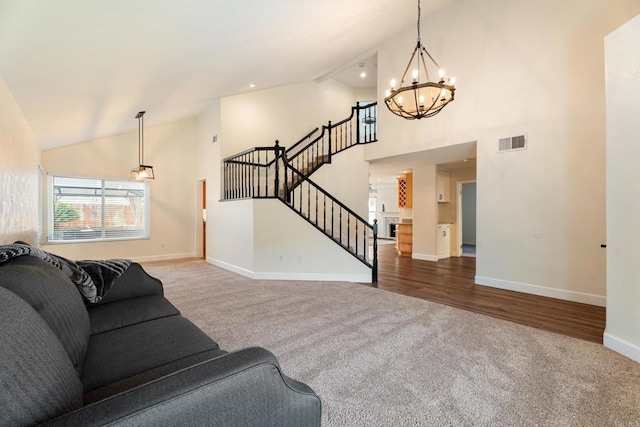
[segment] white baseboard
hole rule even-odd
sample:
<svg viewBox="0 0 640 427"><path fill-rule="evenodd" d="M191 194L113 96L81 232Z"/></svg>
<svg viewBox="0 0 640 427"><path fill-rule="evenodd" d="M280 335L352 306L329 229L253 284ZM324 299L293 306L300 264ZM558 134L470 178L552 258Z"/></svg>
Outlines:
<svg viewBox="0 0 640 427"><path fill-rule="evenodd" d="M640 362L640 347L639 347L619 338L614 336L610 334L605 330L604 337L604 346L625 356L637 362Z"/></svg>
<svg viewBox="0 0 640 427"><path fill-rule="evenodd" d="M597 295L546 287L524 283L508 281L479 276L475 276L475 283L481 285L520 292L576 302L604 307L606 307L606 297Z"/></svg>
<svg viewBox="0 0 640 427"><path fill-rule="evenodd" d="M436 262L440 258L436 255L422 254L416 253L412 253L412 259L422 260Z"/></svg>
<svg viewBox="0 0 640 427"><path fill-rule="evenodd" d="M158 255L143 257L137 257L131 258L132 261L140 263L143 262L160 261L178 259L189 258L193 258L196 256L194 251L190 253L180 253L176 254Z"/></svg>
<svg viewBox="0 0 640 427"><path fill-rule="evenodd" d="M253 272L244 268L233 265L220 260L215 259L207 256L206 261L209 263L224 269L249 278L253 278Z"/></svg>
<svg viewBox="0 0 640 427"><path fill-rule="evenodd" d="M371 274L331 274L309 273L264 272L254 272L244 268L240 267L212 258L207 258L207 262L227 270L255 280L287 280L310 281L329 281L346 282L371 283Z"/></svg>

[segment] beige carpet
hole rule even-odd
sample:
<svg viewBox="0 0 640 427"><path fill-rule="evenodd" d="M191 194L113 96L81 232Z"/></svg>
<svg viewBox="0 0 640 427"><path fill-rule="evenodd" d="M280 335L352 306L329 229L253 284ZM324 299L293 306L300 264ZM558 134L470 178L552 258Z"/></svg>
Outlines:
<svg viewBox="0 0 640 427"><path fill-rule="evenodd" d="M640 426L640 365L599 345L456 309L356 284L314 282L253 281L198 260L185 260L176 262L146 263L146 270L164 282L166 296L189 318L227 350L257 345L271 350L278 358L286 374L310 385L322 397L324 426Z"/></svg>

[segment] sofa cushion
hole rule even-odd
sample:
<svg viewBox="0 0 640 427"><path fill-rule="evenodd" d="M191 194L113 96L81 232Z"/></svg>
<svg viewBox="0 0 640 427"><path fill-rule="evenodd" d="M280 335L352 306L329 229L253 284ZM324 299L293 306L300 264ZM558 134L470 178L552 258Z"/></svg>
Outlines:
<svg viewBox="0 0 640 427"><path fill-rule="evenodd" d="M56 335L67 352L73 365L79 374L89 341L90 330L89 319L82 297L74 284L57 268L40 259L28 256L23 256L14 259L0 266L0 286L10 290L22 298L33 307Z"/></svg>
<svg viewBox="0 0 640 427"><path fill-rule="evenodd" d="M173 316L181 313L166 299L159 295L150 295L152 296L139 297L106 304L87 306L87 310L89 315L90 320L91 334L96 334L111 330L128 326L163 317Z"/></svg>
<svg viewBox="0 0 640 427"><path fill-rule="evenodd" d="M42 318L27 302L9 290L0 287L0 383L2 391L0 393L1 425L30 425L42 422L78 408L82 406L82 385L65 349L59 340Z"/></svg>
<svg viewBox="0 0 640 427"><path fill-rule="evenodd" d="M131 376L139 374L165 364L179 360L201 352L218 349L217 343L210 338L193 324L181 316L171 316L157 319L97 334L91 336L81 376L84 391L88 392Z"/></svg>
<svg viewBox="0 0 640 427"><path fill-rule="evenodd" d="M118 381L96 389L84 394L83 399L84 406L130 390L166 376L170 375L182 370L227 354L227 352L218 348L194 354L183 358L151 369L136 375L131 376Z"/></svg>

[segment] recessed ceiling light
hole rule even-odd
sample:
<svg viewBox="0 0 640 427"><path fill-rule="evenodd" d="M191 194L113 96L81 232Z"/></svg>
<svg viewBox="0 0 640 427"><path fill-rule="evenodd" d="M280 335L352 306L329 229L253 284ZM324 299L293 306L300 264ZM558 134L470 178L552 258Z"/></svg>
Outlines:
<svg viewBox="0 0 640 427"><path fill-rule="evenodd" d="M366 72L362 71L364 72L361 72L360 77L362 78L366 78L367 75Z"/></svg>
<svg viewBox="0 0 640 427"><path fill-rule="evenodd" d="M251 88L255 88L255 84L252 83L248 86Z"/></svg>

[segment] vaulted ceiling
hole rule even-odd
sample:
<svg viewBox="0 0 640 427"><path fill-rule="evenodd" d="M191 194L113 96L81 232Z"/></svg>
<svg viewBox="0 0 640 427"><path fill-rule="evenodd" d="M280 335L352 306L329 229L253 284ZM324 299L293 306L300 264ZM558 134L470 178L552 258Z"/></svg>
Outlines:
<svg viewBox="0 0 640 427"><path fill-rule="evenodd" d="M121 0L98 1L77 0L0 0L0 75L18 102L42 149L82 142L135 129L137 125L134 115L141 110L146 110L145 126L195 116L214 99L234 94L333 76L375 55L376 46L415 23L418 3L413 0ZM422 3L423 15L433 12L453 0L429 0Z"/></svg>

